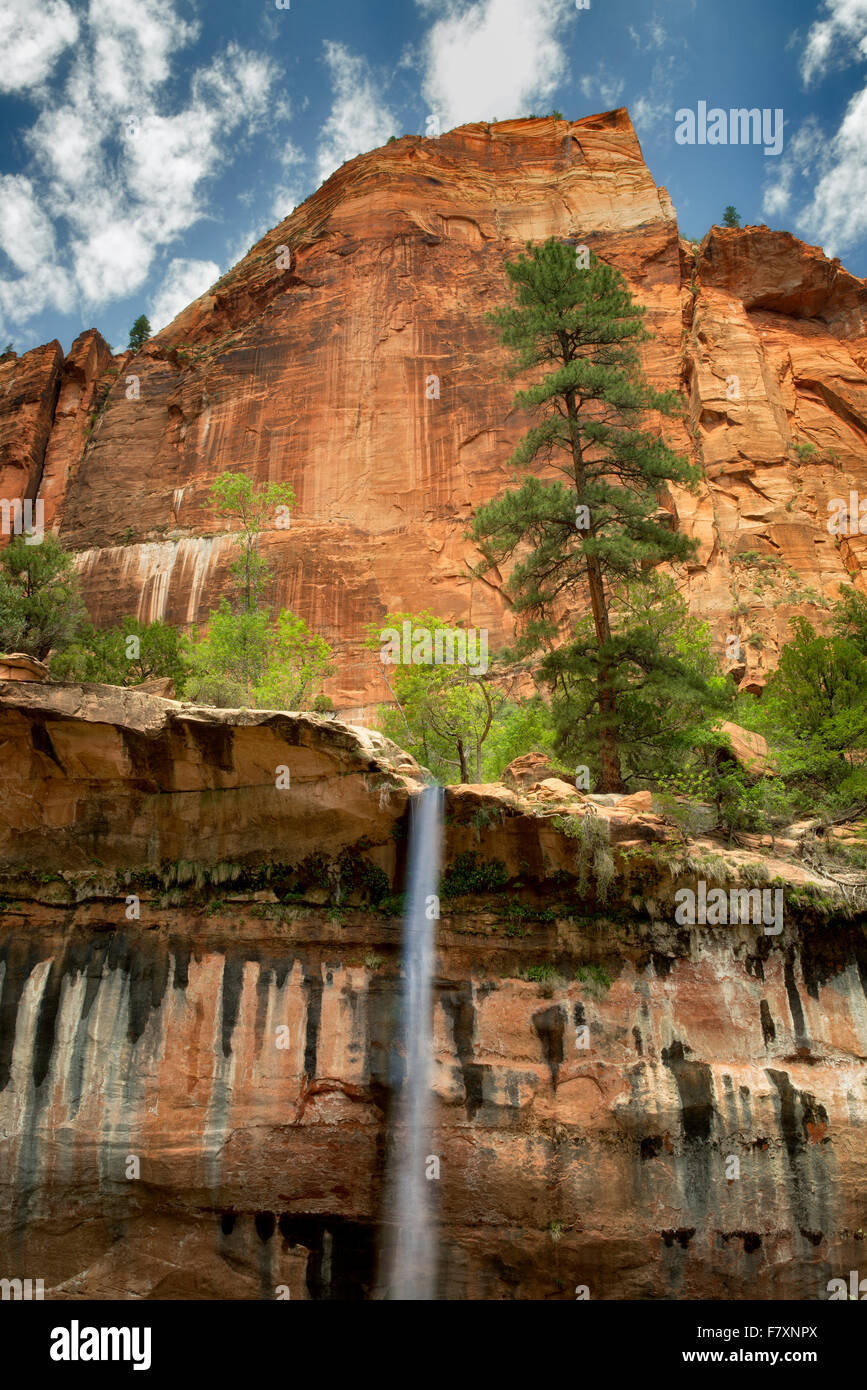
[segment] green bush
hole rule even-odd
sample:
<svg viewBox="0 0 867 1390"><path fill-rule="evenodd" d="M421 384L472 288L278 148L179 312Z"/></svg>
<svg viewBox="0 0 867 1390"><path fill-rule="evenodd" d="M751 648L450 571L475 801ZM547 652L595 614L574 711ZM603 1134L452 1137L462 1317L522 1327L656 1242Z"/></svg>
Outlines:
<svg viewBox="0 0 867 1390"><path fill-rule="evenodd" d="M504 863L500 860L478 861L475 852L466 852L459 855L443 876L441 887L441 897L459 897L474 894L497 893L508 885L508 874Z"/></svg>

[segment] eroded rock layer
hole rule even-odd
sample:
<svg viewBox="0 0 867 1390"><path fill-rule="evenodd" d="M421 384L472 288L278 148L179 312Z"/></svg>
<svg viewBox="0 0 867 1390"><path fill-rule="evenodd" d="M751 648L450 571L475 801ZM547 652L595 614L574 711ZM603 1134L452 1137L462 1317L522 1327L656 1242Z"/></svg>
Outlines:
<svg viewBox="0 0 867 1390"><path fill-rule="evenodd" d="M0 1275L44 1278L49 1298L359 1298L377 1295L379 1246L389 1224L383 1177L403 1068L397 1025L400 997L400 917L409 812L420 769L379 735L310 717L200 711L130 691L8 683L0 693L3 784L0 868ZM644 806L595 804L551 778L534 789L448 788L434 996L434 1182L441 1298L573 1298L581 1285L595 1298L826 1298L828 1281L858 1267L867 1218L867 937L864 920L803 867L749 853L686 858L673 830ZM775 881L787 904L781 927L676 925L672 893L706 874L733 886ZM607 894L563 826L583 815L608 818L615 872ZM25 786L32 810L22 832L17 821Z"/></svg>

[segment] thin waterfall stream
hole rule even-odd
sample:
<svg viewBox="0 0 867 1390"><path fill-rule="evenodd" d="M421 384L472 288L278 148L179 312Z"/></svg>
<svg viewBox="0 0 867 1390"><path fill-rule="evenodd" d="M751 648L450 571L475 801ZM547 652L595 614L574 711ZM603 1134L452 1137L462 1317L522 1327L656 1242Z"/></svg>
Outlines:
<svg viewBox="0 0 867 1390"><path fill-rule="evenodd" d="M405 1061L392 1163L391 1189L396 1237L388 1278L388 1298L395 1300L431 1300L435 1295L437 1252L431 1210L431 1184L426 1178L425 1167L431 1136L432 1066L432 980L443 828L443 788L429 785L412 804L408 864L408 887L403 928L403 960L404 974L401 1039Z"/></svg>

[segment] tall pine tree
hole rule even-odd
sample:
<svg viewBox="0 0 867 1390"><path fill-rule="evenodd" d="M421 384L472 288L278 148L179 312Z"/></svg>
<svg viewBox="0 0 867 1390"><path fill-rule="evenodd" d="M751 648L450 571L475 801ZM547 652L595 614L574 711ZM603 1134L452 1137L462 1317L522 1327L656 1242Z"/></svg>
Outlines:
<svg viewBox="0 0 867 1390"><path fill-rule="evenodd" d="M479 509L471 533L486 560L479 572L509 562L508 590L522 622L516 655L548 649L542 672L554 683L563 678L565 665L593 682L593 728L603 791L619 791L623 787L618 735L618 691L624 684L617 667L632 643L622 629L612 636L611 585L649 576L660 562L685 560L696 545L676 531L659 505L667 482L694 488L699 472L646 426L647 411L669 416L682 404L676 392L655 392L644 379L635 345L652 337L643 326L644 308L634 303L622 275L585 249L551 239L505 266L517 303L488 315L515 356L511 375L534 370L536 382L516 395L515 403L539 417L517 446L509 462L532 473L522 485ZM565 616L590 604L593 640L558 641ZM645 669L654 654L643 651Z"/></svg>

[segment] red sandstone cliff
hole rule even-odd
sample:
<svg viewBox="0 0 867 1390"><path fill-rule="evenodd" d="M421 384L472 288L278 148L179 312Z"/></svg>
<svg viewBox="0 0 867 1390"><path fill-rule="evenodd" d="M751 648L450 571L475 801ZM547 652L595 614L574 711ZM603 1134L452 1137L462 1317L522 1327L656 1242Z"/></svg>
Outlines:
<svg viewBox="0 0 867 1390"><path fill-rule="evenodd" d="M0 460L4 495L39 494L64 542L77 551L89 607L99 623L133 612L182 624L203 620L226 584L233 543L206 504L209 484L225 468L244 468L258 480L289 480L298 498L290 529L266 535L278 603L291 606L336 646L341 668L332 690L343 708L386 696L376 662L359 647L365 624L391 607L422 608L490 630L492 648L510 625L498 577L482 583L469 574L477 554L463 536L473 508L510 482L505 462L526 421L512 409L502 350L484 320L484 310L509 298L502 266L530 239L574 236L624 271L656 337L643 351L653 384L681 389L688 404L687 419L664 426L672 444L705 466L700 494L673 493L666 504L701 548L689 575L690 602L708 617L717 636L739 633L752 674L772 665L792 612L809 611L812 597L833 597L845 577L867 585L867 539L829 535L827 502L867 488L867 286L786 232L712 229L699 248L681 240L669 195L653 183L625 109L569 123L547 119L464 126L435 140L411 136L351 161L133 359L115 359L93 331L79 338L64 364L57 343L0 364ZM771 588L756 555L778 561Z"/></svg>

